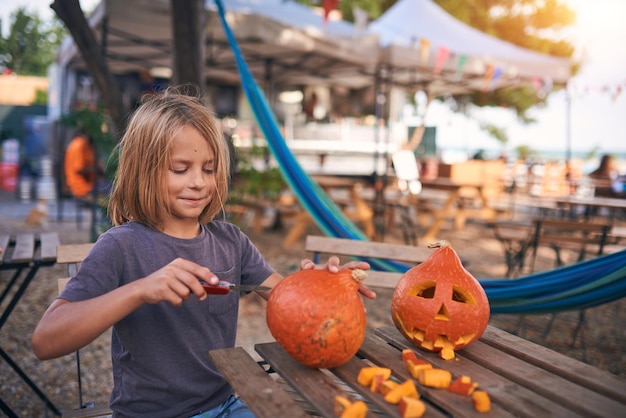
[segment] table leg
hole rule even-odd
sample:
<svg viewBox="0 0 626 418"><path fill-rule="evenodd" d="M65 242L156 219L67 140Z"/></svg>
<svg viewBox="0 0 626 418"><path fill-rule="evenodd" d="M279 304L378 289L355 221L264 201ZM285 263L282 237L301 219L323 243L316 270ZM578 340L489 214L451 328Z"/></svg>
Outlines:
<svg viewBox="0 0 626 418"><path fill-rule="evenodd" d="M439 232L443 223L452 211L453 206L455 205L457 200L459 196L459 190L451 192L449 197L446 202L443 208L435 213L435 217L434 221L423 237L422 240L428 243L435 240L437 235Z"/></svg>
<svg viewBox="0 0 626 418"><path fill-rule="evenodd" d="M38 387L23 371L4 350L0 348L0 355L7 363L19 376L36 394L40 399L44 401L47 407L55 413L53 414L60 416L61 412L45 395ZM7 320L24 293L40 267L40 263L36 262L31 268L18 289L7 306L0 318L0 330ZM10 285L14 285L17 281L17 278L22 270L21 267L12 279ZM8 289L4 292L8 294Z"/></svg>

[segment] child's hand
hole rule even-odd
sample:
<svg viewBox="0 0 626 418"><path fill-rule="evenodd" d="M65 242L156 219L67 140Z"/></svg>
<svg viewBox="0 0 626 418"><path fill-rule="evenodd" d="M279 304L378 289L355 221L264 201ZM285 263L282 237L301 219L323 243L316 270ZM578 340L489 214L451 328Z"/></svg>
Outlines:
<svg viewBox="0 0 626 418"><path fill-rule="evenodd" d="M331 272L337 272L340 270L349 269L353 270L354 269L369 270L370 266L369 263L362 261L351 261L340 266L340 259L336 256L331 256L326 263L322 267L322 269L326 269ZM359 287L359 292L365 297L372 299L376 299L376 293L367 287L365 284L361 283ZM315 264L310 259L303 259L300 264L302 270L315 269Z"/></svg>
<svg viewBox="0 0 626 418"><path fill-rule="evenodd" d="M206 293L200 282L202 280L210 284L218 284L219 280L209 269L187 260L178 258L162 268L149 275L141 280L141 286L142 296L145 303L153 304L166 301L175 306L179 306L193 294L200 300L206 299Z"/></svg>

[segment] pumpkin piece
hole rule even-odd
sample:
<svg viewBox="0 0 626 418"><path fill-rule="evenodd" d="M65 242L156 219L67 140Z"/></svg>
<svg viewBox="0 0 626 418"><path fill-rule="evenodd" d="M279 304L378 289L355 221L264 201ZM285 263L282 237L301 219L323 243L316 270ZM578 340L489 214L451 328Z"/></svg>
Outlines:
<svg viewBox="0 0 626 418"><path fill-rule="evenodd" d="M418 418L422 417L426 410L426 406L421 400L409 397L403 397L400 401L398 407L399 413L402 418Z"/></svg>
<svg viewBox="0 0 626 418"><path fill-rule="evenodd" d="M388 394L391 391L399 386L399 383L393 380L387 380L382 383L382 384L379 392L384 396Z"/></svg>
<svg viewBox="0 0 626 418"><path fill-rule="evenodd" d="M442 348L440 352L439 353L439 357L445 360L450 360L455 358L455 354L454 349L448 348Z"/></svg>
<svg viewBox="0 0 626 418"><path fill-rule="evenodd" d="M336 395L334 399L334 409L335 415L340 416L341 416L346 409L350 406L352 402L347 398L343 396L339 395Z"/></svg>
<svg viewBox="0 0 626 418"><path fill-rule="evenodd" d="M358 292L359 285L366 277L364 270L341 270L335 273L324 270L299 270L288 276L273 288L267 302L267 325L273 337L286 352L299 363L309 367L322 368L331 368L340 366L348 362L357 352L365 338L366 320L365 306Z"/></svg>
<svg viewBox="0 0 626 418"><path fill-rule="evenodd" d="M432 364L426 361L419 359L415 360L407 360L405 363L407 367L407 370L414 379L419 380L419 376L421 372L425 369L432 369Z"/></svg>
<svg viewBox="0 0 626 418"><path fill-rule="evenodd" d="M417 399L419 398L419 396L413 380L406 380L393 389L384 396L384 400L389 403L394 404L398 404L403 397L411 397Z"/></svg>
<svg viewBox="0 0 626 418"><path fill-rule="evenodd" d="M490 411L490 407L491 405L489 396L487 392L481 390L477 390L472 393L472 400L474 408L477 412L485 413Z"/></svg>
<svg viewBox="0 0 626 418"><path fill-rule="evenodd" d="M406 348L402 350L402 361L405 362L408 360L413 360L415 361L420 359L418 357L414 350L407 348Z"/></svg>
<svg viewBox="0 0 626 418"><path fill-rule="evenodd" d="M365 418L368 411L368 407L363 401L359 400L354 402L347 408L344 411L340 416L342 418Z"/></svg>
<svg viewBox="0 0 626 418"><path fill-rule="evenodd" d="M376 393L380 392L382 386L385 381L389 379L382 373L380 374L376 374L373 378L370 387L370 391Z"/></svg>
<svg viewBox="0 0 626 418"><path fill-rule="evenodd" d="M430 351L438 352L445 348L458 351L480 338L488 323L490 314L489 302L482 286L463 266L458 256L448 242L440 241L428 247L437 248L428 259L405 272L396 285L392 299L391 311L394 324L401 334L419 348Z"/></svg>
<svg viewBox="0 0 626 418"><path fill-rule="evenodd" d="M442 369L433 368L431 369L426 369L422 370L419 376L419 381L422 385L434 388L447 388L450 384L452 376L450 372L446 370Z"/></svg>
<svg viewBox="0 0 626 418"><path fill-rule="evenodd" d="M370 386L373 380L376 375L383 375L385 380L391 376L391 369L387 368L379 367L364 367L361 368L357 377L357 382L363 386Z"/></svg>
<svg viewBox="0 0 626 418"><path fill-rule="evenodd" d="M478 383L472 382L470 376L460 376L452 381L448 387L447 390L453 393L455 393L463 396L467 396L472 394L478 385Z"/></svg>

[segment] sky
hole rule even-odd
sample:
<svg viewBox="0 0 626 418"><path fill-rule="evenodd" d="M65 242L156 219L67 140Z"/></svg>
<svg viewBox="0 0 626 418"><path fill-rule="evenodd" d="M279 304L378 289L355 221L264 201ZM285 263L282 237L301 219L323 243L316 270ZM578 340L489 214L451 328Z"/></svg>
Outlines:
<svg viewBox="0 0 626 418"><path fill-rule="evenodd" d="M437 139L439 148L462 149L472 150L482 148L498 151L501 145L478 128L478 121L487 121L506 129L509 138L508 151L519 145L525 145L540 151L564 151L569 147L574 152L588 152L596 148L601 152L626 154L626 47L622 44L626 38L626 0L565 0L578 14L573 40L580 54L584 55L585 63L581 72L571 80L569 90L571 94L570 121L568 125L566 93L561 92L551 95L547 108L532 108L528 114L539 122L529 126L520 125L510 112L502 109L480 110L472 113L472 120L451 113L441 106L430 106L426 122L437 126ZM42 19L50 19L53 13L49 6L52 0L2 0L0 15L6 33L10 13L22 5L30 11L37 11ZM100 0L80 0L83 10L92 10ZM619 86L623 91L617 92Z"/></svg>

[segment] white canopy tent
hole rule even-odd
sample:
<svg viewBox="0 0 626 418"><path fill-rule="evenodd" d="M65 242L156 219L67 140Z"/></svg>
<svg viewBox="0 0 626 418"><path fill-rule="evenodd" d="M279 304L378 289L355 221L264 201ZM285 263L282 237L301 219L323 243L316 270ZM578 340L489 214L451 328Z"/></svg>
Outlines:
<svg viewBox="0 0 626 418"><path fill-rule="evenodd" d="M362 86L367 82L364 77L358 77L361 69L375 66L378 58L378 37L370 33L358 33L352 24L344 21L326 21L309 8L295 2L279 0L224 0L228 20L237 38L248 64L256 76L263 81L269 61L274 68L273 74L275 82L303 84L303 81L310 80L329 85ZM88 20L101 41L111 69L116 75L157 67L171 67L172 47L172 28L170 12L170 0L103 0ZM205 73L207 78L233 83L238 82L235 63L217 15L213 0L206 0L207 20L205 35L206 53ZM82 68L81 58L71 40L67 39L60 50L59 61L61 65Z"/></svg>
<svg viewBox="0 0 626 418"><path fill-rule="evenodd" d="M364 31L358 32L352 24L344 21L327 21L307 7L293 1L273 0L223 0L229 24L234 32L247 63L259 83L276 85L285 88L309 85L342 86L348 88L358 88L371 85L373 72L378 61L379 43L377 35ZM172 68L172 32L170 0L102 0L88 20L102 46L111 70L115 75L135 74L143 70ZM218 18L214 0L206 0L205 62L204 73L209 82L236 85L239 81L235 60ZM80 83L74 79L76 72L86 68L71 38L67 38L61 46L57 59L58 86L66 87L57 93L62 97L59 107L67 110L74 95L71 89Z"/></svg>
<svg viewBox="0 0 626 418"><path fill-rule="evenodd" d="M393 84L410 86L421 85L432 95L465 93L530 82L534 77L545 82L565 83L571 75L571 64L568 59L557 58L522 48L490 36L471 27L456 19L430 0L400 0L380 17L369 25L369 31L380 37L382 49L381 60L392 72Z"/></svg>

